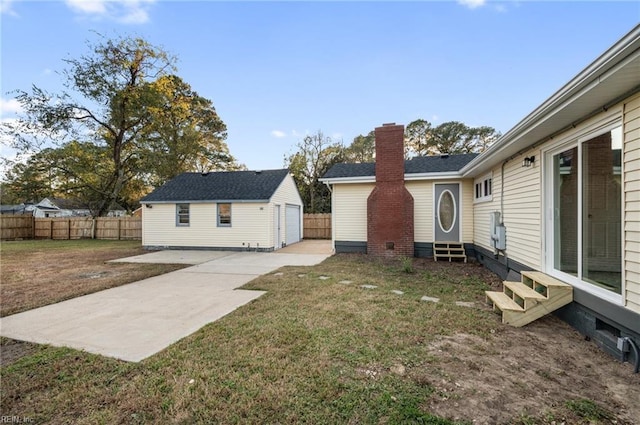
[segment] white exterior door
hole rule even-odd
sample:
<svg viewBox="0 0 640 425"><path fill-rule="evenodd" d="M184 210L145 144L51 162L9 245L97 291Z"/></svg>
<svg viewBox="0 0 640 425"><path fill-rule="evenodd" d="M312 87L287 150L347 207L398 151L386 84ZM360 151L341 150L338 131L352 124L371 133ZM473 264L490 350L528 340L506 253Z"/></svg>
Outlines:
<svg viewBox="0 0 640 425"><path fill-rule="evenodd" d="M300 221L300 206L296 205L286 205L285 223L286 227L286 234L285 239L287 244L292 244L301 241L300 228L301 230Z"/></svg>

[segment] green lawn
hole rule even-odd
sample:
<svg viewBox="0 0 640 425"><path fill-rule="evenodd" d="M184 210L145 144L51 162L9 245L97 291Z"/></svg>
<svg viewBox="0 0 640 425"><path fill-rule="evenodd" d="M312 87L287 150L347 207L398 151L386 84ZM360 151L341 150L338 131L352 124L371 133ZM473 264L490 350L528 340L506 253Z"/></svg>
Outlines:
<svg viewBox="0 0 640 425"><path fill-rule="evenodd" d="M463 335L481 345L483 341L492 341L507 330L484 303L483 290L498 286L498 279L480 266L417 261L412 268L402 262L382 264L361 256L335 256L315 267L287 267L251 282L244 288L266 290L267 294L140 363L128 363L70 349L37 346L32 353L2 368L2 415L18 415L31 418L37 423L165 423L402 424L437 424L472 423L477 408L453 392L457 383L454 370L471 367L460 353L434 350L432 343L448 336ZM548 423L570 414L577 424L581 418L563 404L572 400L560 398L558 405L549 409L533 400L539 411L532 416L527 410L511 413L506 423ZM446 400L459 403L460 418L438 416L430 407L432 402ZM441 298L439 303L420 301L423 295ZM455 305L455 301L476 302L476 308ZM449 369L443 369L456 354L461 357ZM365 284L378 286L374 290L359 287ZM442 382L450 382L453 390L447 390ZM404 291L402 295L393 294L391 290Z"/></svg>

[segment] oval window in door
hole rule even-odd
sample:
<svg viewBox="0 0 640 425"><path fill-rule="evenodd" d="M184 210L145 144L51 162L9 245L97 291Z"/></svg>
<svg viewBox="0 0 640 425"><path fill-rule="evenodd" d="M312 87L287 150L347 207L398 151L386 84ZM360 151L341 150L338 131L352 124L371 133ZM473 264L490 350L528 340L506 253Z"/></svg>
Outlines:
<svg viewBox="0 0 640 425"><path fill-rule="evenodd" d="M447 233L451 231L454 226L456 218L456 210L455 201L452 192L449 190L444 190L440 195L438 202L438 216L439 224L442 230Z"/></svg>

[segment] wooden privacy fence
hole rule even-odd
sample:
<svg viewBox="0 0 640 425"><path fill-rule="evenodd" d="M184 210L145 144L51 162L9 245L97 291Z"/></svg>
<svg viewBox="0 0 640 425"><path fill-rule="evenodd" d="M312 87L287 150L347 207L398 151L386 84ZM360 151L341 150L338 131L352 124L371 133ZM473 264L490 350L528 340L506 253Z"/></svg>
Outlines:
<svg viewBox="0 0 640 425"><path fill-rule="evenodd" d="M141 217L100 217L96 218L85 217L36 218L24 216L0 216L1 240L20 239L86 239L129 240L141 240L142 232Z"/></svg>
<svg viewBox="0 0 640 425"><path fill-rule="evenodd" d="M34 219L32 216L22 215L0 215L0 239L3 240L28 239L32 239L34 232Z"/></svg>
<svg viewBox="0 0 640 425"><path fill-rule="evenodd" d="M326 213L324 214L304 214L303 220L304 232L303 238L307 239L331 239L332 235L331 228L331 213Z"/></svg>

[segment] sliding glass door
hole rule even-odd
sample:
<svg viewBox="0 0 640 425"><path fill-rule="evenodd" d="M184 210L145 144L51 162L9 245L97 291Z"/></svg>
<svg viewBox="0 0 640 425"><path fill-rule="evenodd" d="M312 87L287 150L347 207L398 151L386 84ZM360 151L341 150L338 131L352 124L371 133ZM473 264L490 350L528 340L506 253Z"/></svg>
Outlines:
<svg viewBox="0 0 640 425"><path fill-rule="evenodd" d="M547 174L550 208L547 225L547 255L548 267L557 274L564 275L588 288L596 288L595 292L604 290L614 294L621 294L622 286L622 229L621 225L622 209L621 162L622 132L620 127L615 127L600 134L579 140L558 151L550 153L547 160L549 168Z"/></svg>

